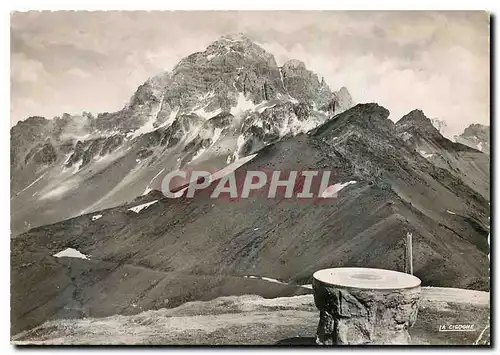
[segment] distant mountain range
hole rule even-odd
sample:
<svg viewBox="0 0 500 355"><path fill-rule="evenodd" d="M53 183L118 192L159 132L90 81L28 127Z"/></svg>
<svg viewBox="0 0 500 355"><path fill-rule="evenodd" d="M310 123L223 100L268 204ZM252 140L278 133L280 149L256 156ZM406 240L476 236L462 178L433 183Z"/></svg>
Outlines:
<svg viewBox="0 0 500 355"><path fill-rule="evenodd" d="M471 124L465 129L463 133L455 137L455 140L460 143L467 145L481 151L486 154L490 155L490 127L485 125L477 124Z"/></svg>
<svg viewBox="0 0 500 355"><path fill-rule="evenodd" d="M476 148L446 139L420 109L413 110L395 123L388 119L389 111L375 103L354 104L346 88L332 91L324 80L294 59L279 67L272 55L241 34L221 37L202 52L185 57L169 72L150 79L138 88L127 106L119 112L80 117L66 115L54 121L35 116L19 123L11 129L12 293L12 330L13 334L54 318L97 317L170 307L194 300L206 300L225 295L258 294L267 297L288 296L310 292L299 285L310 284L312 272L326 267L357 266L404 270L404 235L413 233L414 271L424 285L489 290L489 254L490 179L489 156ZM216 183L196 193L193 198L167 199L157 190L159 175L175 169L221 169L255 153L234 171L237 177L254 170L331 170L330 184L345 184L336 197L324 203L302 203L281 198L269 199L256 196L236 201L207 199ZM58 258L53 256L70 247L86 257Z"/></svg>

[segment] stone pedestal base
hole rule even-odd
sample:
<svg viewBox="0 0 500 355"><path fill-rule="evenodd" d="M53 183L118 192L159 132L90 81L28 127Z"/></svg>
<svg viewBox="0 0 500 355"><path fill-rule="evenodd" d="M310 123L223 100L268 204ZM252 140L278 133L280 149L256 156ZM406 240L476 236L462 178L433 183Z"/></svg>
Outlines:
<svg viewBox="0 0 500 355"><path fill-rule="evenodd" d="M348 345L371 344L410 344L408 329L416 320L418 309L418 301L420 294L420 280L413 276L388 270L355 268L339 268L322 270L314 274L313 284L315 303L320 311L320 319L317 331L317 343L325 345L343 344Z"/></svg>

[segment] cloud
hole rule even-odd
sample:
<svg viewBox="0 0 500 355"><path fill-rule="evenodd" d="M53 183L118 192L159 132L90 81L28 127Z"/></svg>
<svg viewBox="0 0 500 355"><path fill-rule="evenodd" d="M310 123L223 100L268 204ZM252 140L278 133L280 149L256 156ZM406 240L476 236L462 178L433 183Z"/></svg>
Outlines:
<svg viewBox="0 0 500 355"><path fill-rule="evenodd" d="M42 63L34 59L29 58L23 53L14 53L11 57L11 80L17 81L21 83L36 83L41 80L46 76L46 72Z"/></svg>
<svg viewBox="0 0 500 355"><path fill-rule="evenodd" d="M77 77L86 79L92 76L91 74L79 68L72 68L67 71L67 72L69 75Z"/></svg>
<svg viewBox="0 0 500 355"><path fill-rule="evenodd" d="M306 40L308 31L297 30L293 35L293 39L286 37L280 41L273 40L277 35L268 38L262 45L275 54L278 62L293 58L301 59L308 67L324 77L333 89L346 85L356 102L378 102L391 110L390 118L396 121L414 108L422 109L428 116L442 119L447 122L451 134L456 134L475 121L489 125L489 84L488 19L485 13L424 13L422 17L414 13L377 13L370 19L356 15L349 20L349 13L339 19L330 29L323 24L323 33L314 40Z"/></svg>
<svg viewBox="0 0 500 355"><path fill-rule="evenodd" d="M120 109L140 84L149 77L171 69L182 58L196 51L201 51L220 36L232 32L244 32L274 54L278 63L294 58L304 62L335 89L346 85L356 102L378 102L389 109L394 120L415 108L420 108L430 116L445 120L452 131L458 131L473 122L489 124L489 19L486 12L338 12L324 11L240 12L225 11L215 12L129 12L109 11L105 12L40 12L14 13L11 23L13 62L12 70L13 96L38 102L40 114L60 114L63 108L76 111L112 111ZM26 109L13 107L13 120L25 119Z"/></svg>

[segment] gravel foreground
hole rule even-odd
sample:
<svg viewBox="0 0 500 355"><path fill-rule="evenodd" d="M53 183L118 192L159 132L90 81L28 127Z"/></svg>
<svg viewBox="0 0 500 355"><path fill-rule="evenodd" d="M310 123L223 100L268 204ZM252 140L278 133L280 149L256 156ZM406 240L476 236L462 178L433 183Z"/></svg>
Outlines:
<svg viewBox="0 0 500 355"><path fill-rule="evenodd" d="M206 302L199 301L187 303L175 308L144 312L131 316L118 315L104 318L72 319L49 321L36 328L12 336L12 344L17 345L269 345L315 345L315 332L319 318L319 314L314 304L313 295L306 295L268 299L253 295L222 297ZM413 345L488 345L490 340L489 316L490 312L488 292L436 287L424 287L419 305L419 312L416 324L410 331ZM440 326L467 325L472 324L472 331L439 331Z"/></svg>

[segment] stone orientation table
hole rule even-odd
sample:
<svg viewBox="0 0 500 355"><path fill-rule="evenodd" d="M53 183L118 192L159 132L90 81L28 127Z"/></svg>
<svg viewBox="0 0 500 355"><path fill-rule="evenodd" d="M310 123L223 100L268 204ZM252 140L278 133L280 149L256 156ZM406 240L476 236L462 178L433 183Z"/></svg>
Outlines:
<svg viewBox="0 0 500 355"><path fill-rule="evenodd" d="M317 331L316 343L324 345L351 345L372 344L376 345L395 344L410 344L408 329L416 321L421 282L419 278L408 274L384 269L360 268L333 268L316 271L313 275L313 286L315 303L320 312L320 319Z"/></svg>

